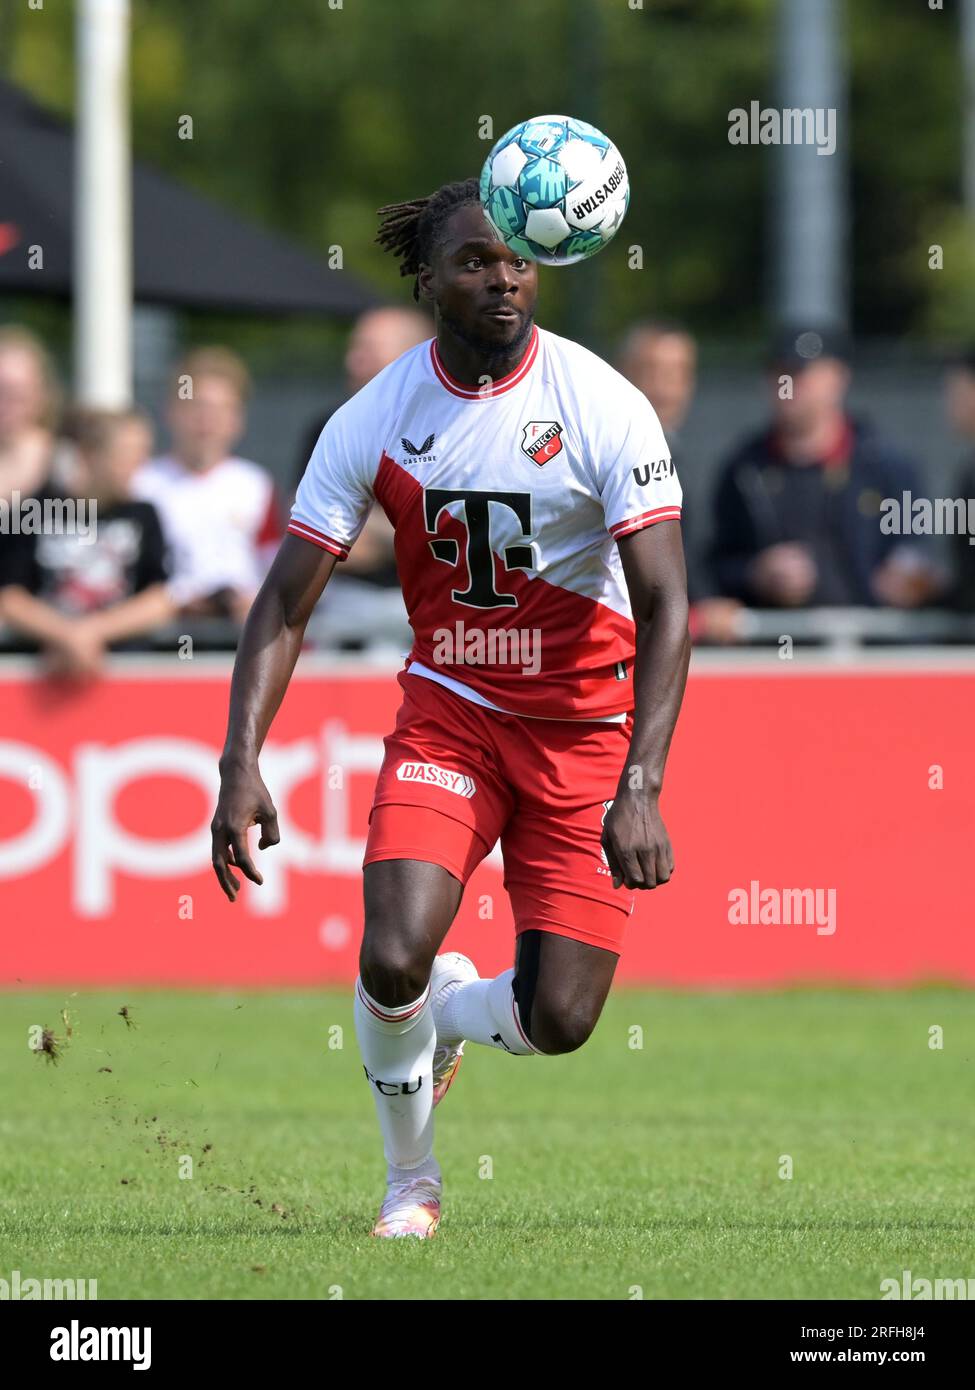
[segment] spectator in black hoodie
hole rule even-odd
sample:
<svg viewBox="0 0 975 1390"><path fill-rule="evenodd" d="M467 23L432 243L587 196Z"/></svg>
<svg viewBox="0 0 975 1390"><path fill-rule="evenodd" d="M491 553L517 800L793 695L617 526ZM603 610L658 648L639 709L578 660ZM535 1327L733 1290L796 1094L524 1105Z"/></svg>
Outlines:
<svg viewBox="0 0 975 1390"><path fill-rule="evenodd" d="M832 331L791 330L780 336L770 356L773 414L771 425L740 446L724 465L715 499L712 567L722 592L757 607L848 605L914 607L934 597L941 579L920 538L886 533L880 528L882 499L899 499L905 490L919 496L918 476L911 461L866 423L850 416L844 403L850 379L847 345L842 335Z"/></svg>

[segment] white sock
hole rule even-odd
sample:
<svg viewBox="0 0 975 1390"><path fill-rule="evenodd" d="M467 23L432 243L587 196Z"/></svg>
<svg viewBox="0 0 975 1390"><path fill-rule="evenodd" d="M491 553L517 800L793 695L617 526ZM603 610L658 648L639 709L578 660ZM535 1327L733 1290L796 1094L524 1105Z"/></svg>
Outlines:
<svg viewBox="0 0 975 1390"><path fill-rule="evenodd" d="M391 1183L421 1177L429 1177L439 1183L443 1180L439 1164L431 1152L430 1157L414 1168L402 1168L390 1162L387 1167L387 1183Z"/></svg>
<svg viewBox="0 0 975 1390"><path fill-rule="evenodd" d="M453 989L440 1009L437 1024L438 1040L442 1043L455 1043L463 1039L502 1049L516 1055L544 1054L530 1042L522 1026L512 987L515 971L510 969L493 979L472 981L460 984Z"/></svg>
<svg viewBox="0 0 975 1390"><path fill-rule="evenodd" d="M370 997L358 977L355 991L354 1016L357 1039L384 1140L384 1153L391 1171L402 1177L405 1169L415 1176L440 1174L432 1155L433 1127L432 1074L436 1032L429 1001L429 984L417 1001L391 1008Z"/></svg>

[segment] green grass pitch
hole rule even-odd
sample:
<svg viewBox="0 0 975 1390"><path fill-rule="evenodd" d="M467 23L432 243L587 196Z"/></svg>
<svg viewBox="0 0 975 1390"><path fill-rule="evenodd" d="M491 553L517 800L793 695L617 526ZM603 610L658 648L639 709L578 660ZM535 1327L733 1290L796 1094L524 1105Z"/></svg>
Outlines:
<svg viewBox="0 0 975 1390"><path fill-rule="evenodd" d="M971 1156L975 1149L975 1023L970 992L934 987L904 992L816 990L737 994L615 990L591 1041L577 1053L555 1058L516 1058L470 1044L456 1082L437 1114L436 1150L445 1178L443 1221L433 1241L375 1241L368 1234L382 1194L384 1169L371 1096L362 1074L352 1024L351 993L31 992L0 995L0 1278L97 1278L99 1298L600 1299L878 1298L883 1277L975 1277ZM56 1065L30 1050L30 1027L39 1024L65 1039L64 1005L72 1032ZM943 1028L943 1048L928 1045L934 1027ZM784 1154L792 1157L793 1177L780 1177Z"/></svg>

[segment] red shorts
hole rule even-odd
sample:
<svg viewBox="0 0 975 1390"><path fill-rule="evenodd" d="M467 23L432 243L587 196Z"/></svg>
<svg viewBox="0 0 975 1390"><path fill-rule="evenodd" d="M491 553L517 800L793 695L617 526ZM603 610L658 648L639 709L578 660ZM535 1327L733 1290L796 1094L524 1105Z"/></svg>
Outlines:
<svg viewBox="0 0 975 1390"><path fill-rule="evenodd" d="M363 866L378 860L407 858L437 863L464 883L500 838L504 867L504 886L510 895L517 933L532 929L545 930L621 954L623 931L633 907L634 891L615 888L601 846L602 823L626 760L632 729L632 713L624 724L528 718L484 708L425 677L402 671L397 678L405 693L393 732L384 739L385 753L375 793Z"/></svg>

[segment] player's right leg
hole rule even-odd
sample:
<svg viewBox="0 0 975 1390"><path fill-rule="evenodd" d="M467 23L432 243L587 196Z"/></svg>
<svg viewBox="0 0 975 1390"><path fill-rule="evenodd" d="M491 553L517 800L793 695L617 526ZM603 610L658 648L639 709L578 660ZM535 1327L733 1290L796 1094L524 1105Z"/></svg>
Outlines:
<svg viewBox="0 0 975 1390"><path fill-rule="evenodd" d="M440 969L431 987L431 972L438 949L455 914L467 879L495 842L510 812L510 796L497 770L487 761L480 709L428 680L402 672L399 679L405 695L394 730L384 741L386 753L377 783L364 859L366 920L355 999L356 1029L384 1138L389 1188L376 1234L433 1234L439 1215L440 1175L432 1152L434 1089L443 1094L460 1051L461 1039L437 1050L434 993L444 981Z"/></svg>
<svg viewBox="0 0 975 1390"><path fill-rule="evenodd" d="M382 1236L433 1236L440 1220L441 1172L433 1154L433 1069L436 1033L430 1001L430 974L436 952L454 917L462 895L462 882L438 864L407 859L386 859L367 864L364 873L365 920L354 1006L355 1027L366 1077L374 1096L387 1162L387 1192L373 1233Z"/></svg>

